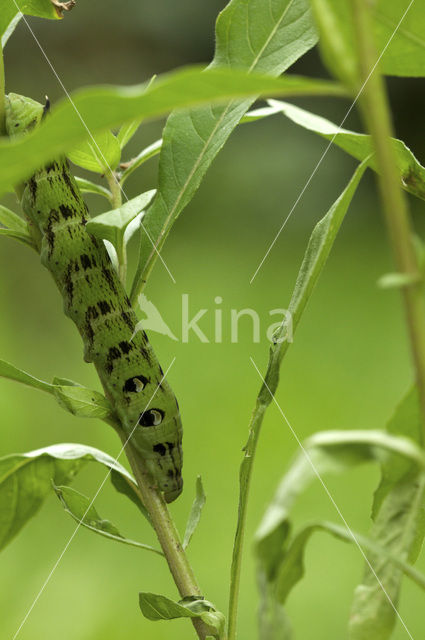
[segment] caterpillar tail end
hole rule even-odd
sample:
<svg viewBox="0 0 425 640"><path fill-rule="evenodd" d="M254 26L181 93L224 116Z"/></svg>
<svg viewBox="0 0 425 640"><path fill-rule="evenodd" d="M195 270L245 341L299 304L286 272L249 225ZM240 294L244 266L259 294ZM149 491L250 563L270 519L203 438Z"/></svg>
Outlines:
<svg viewBox="0 0 425 640"><path fill-rule="evenodd" d="M168 504L174 501L179 497L182 492L183 488L183 479L180 477L177 482L175 488L171 489L173 490L164 491L163 495L164 497L165 502Z"/></svg>

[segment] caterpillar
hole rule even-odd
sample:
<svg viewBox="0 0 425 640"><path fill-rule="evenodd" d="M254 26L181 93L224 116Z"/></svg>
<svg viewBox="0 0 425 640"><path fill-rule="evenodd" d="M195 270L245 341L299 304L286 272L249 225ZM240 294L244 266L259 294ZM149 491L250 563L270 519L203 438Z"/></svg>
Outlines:
<svg viewBox="0 0 425 640"><path fill-rule="evenodd" d="M182 492L182 426L178 404L144 331L135 331L137 318L123 287L113 267L103 242L90 235L85 228L88 210L65 158L51 162L37 171L17 189L32 237L40 254L42 264L50 271L63 297L65 314L74 322L83 340L85 361L94 364L107 396L111 402L124 431L140 454L157 488L162 492L167 503L175 500ZM11 93L6 98L6 128L10 138L27 133L39 125L45 113L45 106L29 98Z"/></svg>

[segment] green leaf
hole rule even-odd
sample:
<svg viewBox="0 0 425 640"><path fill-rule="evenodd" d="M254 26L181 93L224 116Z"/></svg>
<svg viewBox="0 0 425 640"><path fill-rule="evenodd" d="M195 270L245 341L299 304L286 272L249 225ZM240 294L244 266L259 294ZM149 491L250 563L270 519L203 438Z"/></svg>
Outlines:
<svg viewBox="0 0 425 640"><path fill-rule="evenodd" d="M354 91L359 88L360 76L356 48L354 42L352 24L353 20L352 7L346 0L312 0L312 5L315 21L319 31L319 46L324 63L333 76L341 80Z"/></svg>
<svg viewBox="0 0 425 640"><path fill-rule="evenodd" d="M380 431L358 431L334 432L330 431L316 434L308 439L284 476L272 501L267 509L255 536L259 586L262 598L264 638L279 639L276 620L284 617L282 606L291 590L304 575L304 554L306 545L313 532L320 530L325 531L344 541L354 542L353 536L346 527L320 522L307 525L290 540L290 513L296 500L309 486L313 480L322 478L324 474L331 472L342 472L355 465L370 461L390 460L398 467L407 465L423 479L425 457L421 449L406 437L394 436ZM404 572L421 587L425 589L425 577L413 569L397 551L385 547L381 541L353 533L362 549L373 557L372 566L391 566L391 571ZM387 525L387 533L390 538L393 530ZM374 577L377 592L382 592ZM363 638L375 638L375 634Z"/></svg>
<svg viewBox="0 0 425 640"><path fill-rule="evenodd" d="M137 118L134 120L129 122L122 125L119 130L117 134L117 139L120 145L120 148L123 149L135 134L143 121L143 118ZM146 86L149 87L155 80L157 76L155 74L151 79Z"/></svg>
<svg viewBox="0 0 425 640"><path fill-rule="evenodd" d="M422 545L425 534L425 513L424 508L425 486L424 474L419 474L414 463L408 459L401 459L393 455L383 461L381 482L375 494L372 515L374 521L369 537L394 556L414 563ZM403 574L399 568L382 560L380 556L373 554L369 559L382 586L379 585L367 565L362 582L355 590L349 625L350 640L364 640L371 637L381 640L389 640L397 620L395 611L381 587L383 587L397 608ZM387 427L388 433L405 435L419 443L421 439L421 416L417 391L414 387L404 398Z"/></svg>
<svg viewBox="0 0 425 640"><path fill-rule="evenodd" d="M187 607L164 596L146 592L141 592L139 595L139 602L141 610L144 616L151 621L175 619L187 617L192 618L196 618L200 616Z"/></svg>
<svg viewBox="0 0 425 640"><path fill-rule="evenodd" d="M9 229L18 232L22 234L28 235L28 226L25 220L9 209L2 205L0 205L0 224Z"/></svg>
<svg viewBox="0 0 425 640"><path fill-rule="evenodd" d="M206 497L203 486L201 476L198 476L196 482L196 494L187 523L182 546L186 549L200 521L202 511L206 501Z"/></svg>
<svg viewBox="0 0 425 640"><path fill-rule="evenodd" d="M75 177L75 179L79 188L82 193L91 193L103 196L110 200L112 196L111 192L106 188L91 181L87 179L79 177Z"/></svg>
<svg viewBox="0 0 425 640"><path fill-rule="evenodd" d="M308 488L312 481L330 472L342 472L349 468L368 461L380 461L385 453L406 459L418 472L425 470L425 455L415 443L406 437L391 435L381 431L363 430L339 431L320 432L308 439L283 478L272 501L266 511L255 536L258 557L270 580L274 578L274 572L281 556L282 546L288 534L289 522L289 513L297 497Z"/></svg>
<svg viewBox="0 0 425 640"><path fill-rule="evenodd" d="M134 158L130 161L126 163L122 163L121 166L124 170L121 175L121 184L123 184L130 175L145 162L159 153L162 147L162 139L156 141L144 149Z"/></svg>
<svg viewBox="0 0 425 640"><path fill-rule="evenodd" d="M383 73L389 75L423 77L425 73L425 17L422 4L415 1L406 13L409 3L402 3L398 0L378 0L370 5L377 54L377 58L383 53L380 63L380 68ZM320 35L320 46L323 59L329 70L336 76L355 87L359 80L352 3L347 0L312 0L315 18Z"/></svg>
<svg viewBox="0 0 425 640"><path fill-rule="evenodd" d="M292 324L292 332L296 329L302 314L330 254L337 235L360 180L367 166L368 158L358 166L347 186L324 217L319 221L313 230L300 268L288 308L290 316L286 318L273 337L273 344L271 348L268 368L265 379L266 383L260 393L262 401L269 405L271 399L270 392L274 393L279 379L279 365L289 346L289 320Z"/></svg>
<svg viewBox="0 0 425 640"><path fill-rule="evenodd" d="M214 605L200 596L190 596L178 602L176 602L164 596L145 592L139 593L139 602L141 610L144 616L151 621L176 619L181 618L200 618L210 627L214 634L213 637L217 637L215 631L219 633L223 630L224 624L224 617L221 613L216 611Z"/></svg>
<svg viewBox="0 0 425 640"><path fill-rule="evenodd" d="M63 17L63 12L72 8L71 3L52 2L52 0L19 0L19 7L20 11L17 10L17 4L12 0L2 0L0 16L0 26L1 44L3 48L16 27L22 16L22 14L40 17L50 19L59 19Z"/></svg>
<svg viewBox="0 0 425 640"><path fill-rule="evenodd" d="M53 394L61 407L76 416L90 418L96 418L116 424L117 419L109 402L102 394L94 390L89 389L75 383L63 385L56 377L53 381Z"/></svg>
<svg viewBox="0 0 425 640"><path fill-rule="evenodd" d="M402 288L410 286L416 284L424 278L420 274L392 273L388 273L379 278L377 284L379 288L385 289Z"/></svg>
<svg viewBox="0 0 425 640"><path fill-rule="evenodd" d="M132 546L147 550L163 556L163 552L148 545L123 537L114 524L107 520L101 518L92 503L92 499L67 486L56 486L53 482L53 488L62 505L67 513L77 522L86 528L109 539Z"/></svg>
<svg viewBox="0 0 425 640"><path fill-rule="evenodd" d="M300 319L329 255L339 229L355 191L367 164L362 163L356 170L349 184L329 211L313 230L296 282L288 309L290 313L273 336L273 343L270 348L268 368L262 383L251 419L248 438L239 472L239 481L240 489L237 527L234 544L231 572L231 589L229 623L234 625L236 595L240 578L241 562L250 480L259 432L267 409L272 401L279 382L280 365L290 343L288 339L297 328ZM286 535L287 519L283 518L276 527L272 527L268 534L263 561L267 567L266 572L272 572L280 553L282 538ZM269 603L269 599L266 592L262 608L273 630L275 616L282 617L282 613ZM261 541L258 546L263 546Z"/></svg>
<svg viewBox="0 0 425 640"><path fill-rule="evenodd" d="M160 249L173 223L193 196L211 163L254 100L250 98L242 101L229 101L223 106L211 108L211 106L174 113L170 116L164 130L159 169L158 196L145 218L144 225L154 245L143 237L139 263L131 295L132 300L136 299L144 284ZM246 69L248 73L265 73L278 77L317 42L316 32L312 22L308 0L275 0L269 11L265 10L263 0L232 0L218 17L216 28L216 52L210 68L216 71L217 67Z"/></svg>
<svg viewBox="0 0 425 640"><path fill-rule="evenodd" d="M74 415L82 417L97 418L104 420L112 425L116 425L116 418L113 413L111 406L107 399L97 391L89 389L72 381L61 378L55 378L52 384L47 383L32 376L24 371L5 361L0 360L0 377L4 377L46 392L52 394L58 402L60 406Z"/></svg>
<svg viewBox="0 0 425 640"><path fill-rule="evenodd" d="M103 174L108 171L112 171L119 165L121 154L121 149L117 138L109 131L105 131L95 135L90 139L79 144L67 153L70 160L75 164L85 169L96 173Z"/></svg>
<svg viewBox="0 0 425 640"><path fill-rule="evenodd" d="M380 65L383 72L388 75L424 77L425 73L425 43L424 39L425 27L425 14L420 2L414 2L405 16L400 26L396 29L408 5L401 7L398 0L377 0L372 9L374 20L375 36L379 53L395 33L390 45L386 50Z"/></svg>
<svg viewBox="0 0 425 640"><path fill-rule="evenodd" d="M297 124L311 131L332 142L357 159L362 161L369 157L369 166L376 171L377 169L375 156L373 154L373 144L370 136L339 128L337 125L328 120L288 103L270 99L269 103L274 109L279 109L284 115ZM401 184L407 191L418 197L425 199L425 169L401 140L392 139L395 157L400 176Z"/></svg>
<svg viewBox="0 0 425 640"><path fill-rule="evenodd" d="M233 97L272 94L284 96L309 95L345 95L345 90L333 82L290 76L282 78L276 78L234 70L218 69L203 72L197 68L188 68L165 75L148 88L143 87L101 87L81 90L72 95L73 106L67 97L52 108L50 116L36 129L24 137L0 142L0 163L2 170L0 177L0 196L28 177L40 166L66 153L76 145L90 138L88 130L94 135L141 115L147 119L161 117L173 109L202 104L218 103Z"/></svg>
<svg viewBox="0 0 425 640"><path fill-rule="evenodd" d="M284 604L293 587L301 580L305 573L304 558L306 547L313 533L323 531L344 542L354 544L358 543L365 553L372 553L383 561L387 562L407 575L419 586L425 590L425 577L400 557L392 554L386 549L373 540L347 528L330 522L320 521L305 526L293 537L288 547L284 552L277 574L275 582L275 597L280 604Z"/></svg>
<svg viewBox="0 0 425 640"><path fill-rule="evenodd" d="M38 379L9 363L0 359L0 377L4 377L38 389L53 394L53 385Z"/></svg>
<svg viewBox="0 0 425 640"><path fill-rule="evenodd" d="M106 453L94 448L77 444L58 444L23 454L13 454L0 459L0 549L10 542L30 518L38 512L44 500L51 491L51 480L58 484L69 483L87 462L97 462L107 467L111 472L111 476L119 476L125 478L127 482L127 488L126 495L130 496L131 491L137 495L137 489L133 480L128 471Z"/></svg>
<svg viewBox="0 0 425 640"><path fill-rule="evenodd" d="M130 200L122 205L118 208L99 215L89 221L86 226L87 230L93 235L100 239L107 240L119 251L122 243L126 244L132 235L127 231L134 232L140 225L141 215L151 202L156 192L155 190L150 190ZM130 225L136 218L138 218L135 227Z"/></svg>
<svg viewBox="0 0 425 640"><path fill-rule="evenodd" d="M134 135L139 127L143 119L138 119L134 120L121 126L119 131L117 135L117 139L120 145L120 148L123 149Z"/></svg>
<svg viewBox="0 0 425 640"><path fill-rule="evenodd" d="M258 589L260 594L260 602L258 612L259 640L292 640L293 636L290 622L284 608L275 597L274 584L270 584L267 580L263 571L259 570L257 574Z"/></svg>
<svg viewBox="0 0 425 640"><path fill-rule="evenodd" d="M0 236L9 237L15 239L32 248L36 248L30 236L26 234L9 229L0 228Z"/></svg>

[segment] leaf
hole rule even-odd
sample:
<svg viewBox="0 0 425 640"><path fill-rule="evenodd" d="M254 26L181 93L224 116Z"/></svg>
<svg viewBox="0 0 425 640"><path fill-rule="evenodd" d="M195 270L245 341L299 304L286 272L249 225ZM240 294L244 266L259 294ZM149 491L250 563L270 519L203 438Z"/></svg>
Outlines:
<svg viewBox="0 0 425 640"><path fill-rule="evenodd" d="M330 534L341 541L359 545L364 552L371 553L400 570L408 576L419 586L425 590L425 577L401 558L390 553L376 542L369 538L347 528L330 522L322 521L305 526L294 536L281 562L276 580L276 597L279 603L284 604L291 590L302 578L305 572L304 557L306 546L313 533L322 531Z"/></svg>
<svg viewBox="0 0 425 640"><path fill-rule="evenodd" d="M188 68L165 75L148 88L143 87L101 87L81 90L71 95L74 107L68 98L61 101L39 127L26 136L12 140L0 140L0 163L2 170L0 177L0 196L28 177L40 166L64 154L90 137L88 131L93 135L138 116L148 119L161 117L173 109L202 104L216 103L234 97L270 94L286 96L307 95L345 95L345 90L333 82L316 80L294 76L277 78L225 69L217 69L202 72L197 68Z"/></svg>
<svg viewBox="0 0 425 640"><path fill-rule="evenodd" d="M383 547L392 555L413 563L416 559L422 545L425 534L425 516L424 507L425 485L424 474L418 474L416 466L409 460L390 456L382 463L382 477L381 482L375 494L372 515L374 521L369 537ZM349 628L349 640L362 640L373 637L377 640L387 640L391 636L397 617L393 607L366 565L362 583L356 588L352 605ZM390 434L402 434L408 436L417 442L421 441L421 421L417 389L413 388L403 399L389 423L387 429ZM395 607L397 607L402 579L402 570L384 561L373 553L370 561L379 580Z"/></svg>
<svg viewBox="0 0 425 640"><path fill-rule="evenodd" d="M6 207L0 204L0 224L9 229L18 232L22 234L28 235L28 226L25 220L12 211Z"/></svg>
<svg viewBox="0 0 425 640"><path fill-rule="evenodd" d="M375 35L379 53L395 32L395 34L380 63L382 71L387 75L423 77L425 73L425 44L424 40L425 26L425 15L421 3L414 2L403 19L402 23L396 31L397 26L404 13L403 9L407 9L407 5L401 8L398 0L378 0L372 7L374 18Z"/></svg>
<svg viewBox="0 0 425 640"><path fill-rule="evenodd" d="M119 130L117 134L117 139L120 145L120 148L123 149L135 134L143 121L143 118L137 118L134 120L129 122L122 125ZM151 79L146 86L149 87L155 80L157 76L155 74Z"/></svg>
<svg viewBox="0 0 425 640"><path fill-rule="evenodd" d="M291 625L284 608L278 601L274 592L274 586L267 581L263 572L258 570L257 580L260 597L260 603L258 611L259 635L259 640L292 640L293 635Z"/></svg>
<svg viewBox="0 0 425 640"><path fill-rule="evenodd" d="M145 218L144 225L154 245L143 237L139 262L130 299L135 300L142 289L160 249L173 223L193 196L211 163L254 100L250 98L242 101L229 101L223 106L211 108L211 106L171 114L164 129L159 168L158 196ZM232 0L219 16L216 25L216 51L210 70L218 67L246 69L248 73L265 73L278 77L317 42L317 36L312 22L308 0L275 0L269 10L265 10L263 0Z"/></svg>
<svg viewBox="0 0 425 640"><path fill-rule="evenodd" d="M0 228L0 236L8 237L13 238L32 248L36 248L30 236L26 234L9 229Z"/></svg>
<svg viewBox="0 0 425 640"><path fill-rule="evenodd" d="M270 99L269 104L274 108L280 110L284 115L297 124L311 131L332 142L357 159L362 161L370 157L368 164L372 169L377 170L376 160L373 154L373 144L370 136L343 129L328 120L288 103ZM409 192L418 197L425 199L425 169L401 140L392 139L393 148L402 186Z"/></svg>
<svg viewBox="0 0 425 640"><path fill-rule="evenodd" d="M113 523L108 520L102 519L93 505L93 500L85 496L72 488L65 486L56 486L53 482L53 488L62 505L67 513L77 522L86 528L107 538L132 546L147 550L163 556L163 552L148 545L131 540L123 537Z"/></svg>
<svg viewBox="0 0 425 640"><path fill-rule="evenodd" d="M91 193L101 195L105 197L110 200L112 196L111 192L106 188L91 181L87 179L79 177L75 177L75 179L80 191L83 193Z"/></svg>
<svg viewBox="0 0 425 640"><path fill-rule="evenodd" d="M53 395L62 408L77 416L102 419L115 426L117 421L111 406L105 397L97 391L89 389L72 381L61 378L55 378L52 384L47 383L32 376L24 371L5 361L0 360L0 377L4 377L21 383L34 388L44 391Z"/></svg>
<svg viewBox="0 0 425 640"><path fill-rule="evenodd" d="M195 618L200 616L186 607L164 596L145 592L139 593L139 602L142 613L148 619L153 621L160 620L166 620L186 617Z"/></svg>
<svg viewBox="0 0 425 640"><path fill-rule="evenodd" d="M74 383L65 385L60 382L56 377L53 381L53 394L60 406L74 415L81 417L103 419L116 425L117 419L113 412L112 407L107 399L100 393Z"/></svg>
<svg viewBox="0 0 425 640"><path fill-rule="evenodd" d="M92 139L82 142L67 153L68 158L75 164L85 169L96 173L103 174L108 171L112 171L119 165L121 154L121 149L117 139L109 130L104 132L94 135Z"/></svg>
<svg viewBox="0 0 425 640"><path fill-rule="evenodd" d="M124 241L124 237L128 241L129 237L125 235L131 222L138 216L148 207L156 192L155 190L150 190L130 200L122 205L118 208L99 215L89 221L86 226L88 232L100 239L107 240L118 250ZM140 217L137 224L137 229L140 225Z"/></svg>
<svg viewBox="0 0 425 640"><path fill-rule="evenodd" d="M339 230L361 178L367 166L368 158L358 166L347 186L325 215L316 225L310 237L308 244L297 278L288 308L289 314L275 333L270 351L269 361L264 383L260 392L259 399L260 403L268 406L278 385L280 364L289 346L288 333L289 329L295 331L305 307L310 297L329 256ZM290 321L292 328L288 325Z"/></svg>
<svg viewBox="0 0 425 640"><path fill-rule="evenodd" d="M53 393L53 385L38 379L9 363L0 359L0 377L3 377L14 380L23 384L45 391L49 393Z"/></svg>
<svg viewBox="0 0 425 640"><path fill-rule="evenodd" d="M333 76L341 80L355 92L360 86L360 75L357 56L357 50L353 36L353 30L349 23L353 23L353 10L346 0L312 0L312 6L315 20L319 33L319 46L324 63Z"/></svg>
<svg viewBox="0 0 425 640"><path fill-rule="evenodd" d="M123 149L129 141L134 135L139 127L142 121L141 119L137 119L132 121L121 126L119 131L117 135L117 139L120 145L120 148Z"/></svg>
<svg viewBox="0 0 425 640"><path fill-rule="evenodd" d="M196 482L196 494L187 523L182 546L186 549L200 521L202 511L206 501L206 497L203 486L201 476L198 476Z"/></svg>
<svg viewBox="0 0 425 640"><path fill-rule="evenodd" d="M282 552L282 546L288 534L289 522L289 513L297 497L308 488L312 481L330 472L342 472L351 467L368 461L381 460L384 453L390 453L407 461L419 472L425 469L425 454L414 442L405 437L391 435L380 431L364 430L352 431L338 431L320 432L309 438L282 479L273 499L266 512L255 535L257 555L270 580L274 578L274 573Z"/></svg>
<svg viewBox="0 0 425 640"><path fill-rule="evenodd" d="M72 3L56 3L51 0L19 0L19 5L20 13L17 9L17 4L12 0L2 0L2 5L0 15L0 26L1 44L3 48L16 27L22 16L22 14L40 17L50 19L59 19L63 17L63 11L72 8Z"/></svg>
<svg viewBox="0 0 425 640"><path fill-rule="evenodd" d="M272 501L269 506L255 535L256 551L258 562L258 575L263 611L264 638L280 638L275 620L284 617L282 606L293 587L304 576L304 554L306 545L314 531L323 530L344 541L354 542L353 537L346 527L341 527L332 523L318 522L307 525L291 538L290 513L296 500L308 487L314 479L321 479L324 474L331 472L343 472L354 465L370 461L393 460L398 465L412 465L423 479L425 456L419 447L405 437L398 437L377 431L330 431L316 434L308 439L284 476ZM384 547L380 541L354 533L356 539L364 551L378 556L383 565L391 564L392 570L403 571L421 587L425 589L425 577L411 567L400 554ZM391 537L391 527L387 533ZM372 563L375 568L376 557ZM366 636L375 639L375 635Z"/></svg>
<svg viewBox="0 0 425 640"><path fill-rule="evenodd" d="M423 8L420 2L402 3L398 0L376 0L370 8L373 24L377 56L383 54L380 63L380 70L388 75L423 77L425 73L425 18ZM312 0L316 23L320 34L320 47L324 61L328 68L335 76L348 81L353 85L359 81L358 73L357 48L355 41L354 23L351 3L347 0Z"/></svg>
<svg viewBox="0 0 425 640"><path fill-rule="evenodd" d="M87 462L97 462L105 466L110 470L112 475L122 477L127 480L127 496L132 492L137 494L137 489L131 476L125 468L107 454L95 448L77 444L58 444L23 454L13 454L0 459L0 549L7 545L26 523L29 519L37 513L46 497L51 492L51 480L58 484L69 483Z"/></svg>
<svg viewBox="0 0 425 640"><path fill-rule="evenodd" d="M130 161L126 163L121 164L121 166L124 170L121 175L121 184L123 184L130 175L145 162L159 153L162 147L162 139L156 141L144 149L134 158Z"/></svg>
<svg viewBox="0 0 425 640"><path fill-rule="evenodd" d="M418 274L396 273L388 273L379 278L377 284L379 288L386 289L402 288L410 286L419 282L424 278Z"/></svg>
<svg viewBox="0 0 425 640"><path fill-rule="evenodd" d="M329 255L339 229L358 184L367 165L363 162L356 170L349 184L325 216L313 229L289 305L289 313L273 337L273 343L270 348L267 371L264 379L252 359L251 359L261 378L262 382L250 423L248 440L244 448L244 454L239 473L239 482L240 488L237 526L234 544L231 571L231 582L229 610L229 624L235 625L237 596L240 581L241 563L250 481L259 433L267 409L272 401L279 382L280 365L290 343L288 339L288 321L291 322L291 334L296 330L303 312ZM283 518L276 527L272 527L268 534L263 561L267 567L266 571L271 573L280 553L282 539L286 534L287 520ZM266 593L262 609L267 612L270 608L269 599ZM271 629L273 629L273 616L281 617L279 610L275 611L272 604L272 618ZM301 476L300 483L304 480ZM267 619L270 614L265 614Z"/></svg>
<svg viewBox="0 0 425 640"><path fill-rule="evenodd" d="M217 637L215 632L221 633L224 626L224 617L221 613L216 611L214 605L200 596L190 596L178 602L176 602L164 596L145 592L139 593L139 602L141 610L144 616L151 621L176 619L181 618L199 618L205 622L211 629L214 633L213 638Z"/></svg>

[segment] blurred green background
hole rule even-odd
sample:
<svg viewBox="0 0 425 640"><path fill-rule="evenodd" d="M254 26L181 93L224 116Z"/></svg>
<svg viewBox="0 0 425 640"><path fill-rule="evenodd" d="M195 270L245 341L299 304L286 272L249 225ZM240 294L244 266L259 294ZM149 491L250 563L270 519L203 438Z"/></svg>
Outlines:
<svg viewBox="0 0 425 640"><path fill-rule="evenodd" d="M224 335L223 344L177 343L156 334L150 337L164 368L176 357L169 379L179 399L184 421L185 493L170 507L182 531L190 508L196 475L201 473L208 496L203 518L188 552L206 596L224 611L227 605L230 563L236 515L238 469L260 378L249 360L251 355L263 371L269 350L263 330L260 344L253 344L249 321L245 319L238 344L230 344L229 310L250 307L259 311L264 328L270 308L286 307L311 229L340 193L356 164L339 149L331 149L252 285L249 280L325 148L325 143L281 117L240 127L215 161L195 198L174 227L162 255L177 280L175 285L158 262L146 292L175 332L180 334L181 293L190 294L190 310L211 309L199 325L212 337L214 297L223 297ZM277 399L299 438L323 429L382 428L412 377L398 294L377 289L376 279L392 267L372 177L367 175L360 186L332 255L284 363ZM211 60L215 17L225 1L165 0L82 1L61 23L28 20L68 91L93 83L135 84L180 65ZM194 635L187 622L149 623L138 610L138 592L144 590L178 596L162 558L103 539L80 529L20 633L20 639L84 640L189 638ZM0 250L0 356L46 381L58 374L97 387L94 371L82 361L81 341L70 321L63 316L59 294L35 254L5 238ZM353 589L362 575L363 564L358 550L320 534L310 542L306 556L307 574L288 599L287 610L299 639L334 640L344 638ZM75 527L53 494L37 516L0 556L0 637L11 639ZM48 396L0 379L1 454L26 451L56 442L83 442L117 455L121 444L104 423L78 419L62 411ZM254 532L279 480L298 446L274 405L266 416L252 487L240 606L240 638L255 639L257 598L251 544ZM53 102L64 93L23 22L6 48L7 89L42 100L47 93ZM378 469L366 466L326 482L351 528L368 532L371 494L379 478ZM389 83L397 133L424 161L423 81L393 80ZM95 503L101 515L113 521L125 535L152 544L155 537L130 503L117 496L108 483ZM337 514L320 486L314 486L302 497L294 512L295 525L320 517L338 522ZM406 581L399 609L413 637L421 637L423 594ZM125 189L129 198L155 185L157 164L153 161L131 177ZM73 486L92 497L105 473L92 464L83 471ZM339 122L349 104L322 100L297 102ZM128 157L159 137L163 123L144 125L128 149ZM325 76L316 49L290 71ZM423 202L410 200L418 230L423 236ZM91 213L102 212L103 200L88 197ZM345 126L360 128L355 113ZM407 634L399 627L393 637L402 640ZM3 202L17 208L13 196Z"/></svg>

